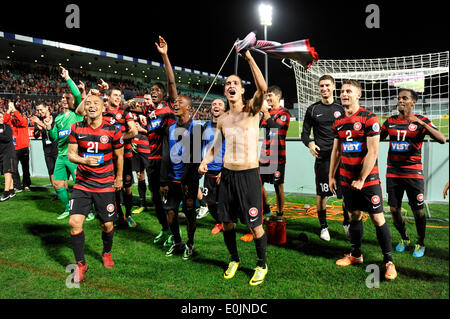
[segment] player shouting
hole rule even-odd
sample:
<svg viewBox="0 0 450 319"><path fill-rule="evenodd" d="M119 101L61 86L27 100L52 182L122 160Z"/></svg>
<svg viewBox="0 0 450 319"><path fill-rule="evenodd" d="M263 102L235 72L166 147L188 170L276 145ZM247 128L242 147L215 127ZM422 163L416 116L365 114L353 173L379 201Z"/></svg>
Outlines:
<svg viewBox="0 0 450 319"><path fill-rule="evenodd" d="M262 206L262 186L259 174L258 149L260 114L267 88L264 78L249 51L245 51L244 56L248 62L253 75L257 89L252 99L245 104L243 98L245 90L242 84L242 80L236 75L229 76L225 82L224 93L228 101L230 109L217 122L217 132L212 146L201 163L199 169L200 174L205 174L208 170L207 166L215 157L221 148L222 135L225 139L225 151L219 196L218 215L223 224L224 241L231 256L231 261L223 277L229 279L233 278L240 264L240 260L237 250L235 224L238 218L252 230L258 259L254 274L249 283L251 285L257 285L262 284L267 273L266 256L267 238L262 225L263 221Z"/></svg>

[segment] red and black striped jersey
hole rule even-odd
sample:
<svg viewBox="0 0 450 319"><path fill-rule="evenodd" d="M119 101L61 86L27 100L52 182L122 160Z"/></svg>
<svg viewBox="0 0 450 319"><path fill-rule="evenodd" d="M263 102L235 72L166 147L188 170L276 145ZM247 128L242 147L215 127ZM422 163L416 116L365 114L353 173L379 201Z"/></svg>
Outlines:
<svg viewBox="0 0 450 319"><path fill-rule="evenodd" d="M136 148L136 152L144 154L148 156L150 154L149 141L147 135L144 133L140 133L140 132L132 139L132 143L135 144Z"/></svg>
<svg viewBox="0 0 450 319"><path fill-rule="evenodd" d="M134 119L131 113L121 108L116 108L118 109L113 110L107 107L106 107L102 117L110 124L115 126L119 128L123 134L129 130L127 122L134 121ZM124 158L131 158L132 156L131 139L126 139L128 140L124 140Z"/></svg>
<svg viewBox="0 0 450 319"><path fill-rule="evenodd" d="M109 124L104 120L100 127L93 129L84 119L84 121L73 124L71 128L71 132L69 136L69 144L78 144L78 155L82 157L97 157L99 166L91 166L79 164L77 168L75 187L73 188L85 191L98 193L115 191L114 185L115 175L113 159L113 151L124 146L123 142L122 133L119 128Z"/></svg>
<svg viewBox="0 0 450 319"><path fill-rule="evenodd" d="M428 132L425 127L418 124L409 123L407 119L403 119L398 115L389 117L382 125L381 139L385 139L389 135L390 143L387 162L387 173L386 177L391 178L403 178L424 179L422 162L421 161L423 141ZM436 129L436 126L427 118L421 115L413 114L418 118L430 126Z"/></svg>
<svg viewBox="0 0 450 319"><path fill-rule="evenodd" d="M333 125L333 129L335 134L335 138L339 140L339 145L341 152L340 171L341 185L344 187L350 187L353 181L359 178L367 152L367 138L380 135L380 126L377 118L375 114L360 107L357 112L347 117L345 113L336 119ZM363 188L380 183L378 165L378 159L364 182Z"/></svg>
<svg viewBox="0 0 450 319"><path fill-rule="evenodd" d="M261 125L264 129L265 137L261 148L259 161L262 163L271 163L286 164L286 137L290 122L291 115L288 109L284 107L278 107L280 108L270 110L270 119L262 121Z"/></svg>
<svg viewBox="0 0 450 319"><path fill-rule="evenodd" d="M174 113L172 109L170 101L163 101L156 108L152 108L144 109L145 114L147 119L147 126L149 146L150 151L148 159L162 159L162 146L163 142L164 128L169 126L175 122L176 120Z"/></svg>

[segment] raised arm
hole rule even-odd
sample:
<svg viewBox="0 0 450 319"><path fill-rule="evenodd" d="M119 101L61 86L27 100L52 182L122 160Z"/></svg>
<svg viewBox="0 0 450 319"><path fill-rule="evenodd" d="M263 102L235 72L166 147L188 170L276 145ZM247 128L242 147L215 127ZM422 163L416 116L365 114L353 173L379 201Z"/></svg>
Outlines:
<svg viewBox="0 0 450 319"><path fill-rule="evenodd" d="M173 101L175 101L178 96L176 85L175 76L169 59L168 54L167 55L168 49L167 42L160 35L159 38L159 44L155 43L156 46L158 51L161 55L163 60L165 70L167 79L167 84L168 94L169 98Z"/></svg>
<svg viewBox="0 0 450 319"><path fill-rule="evenodd" d="M250 101L250 105L249 105L251 112L255 115L259 113L264 101L265 95L267 92L267 85L261 71L257 65L254 59L248 50L243 54L249 65L255 82L256 90L253 97Z"/></svg>
<svg viewBox="0 0 450 319"><path fill-rule="evenodd" d="M69 74L68 69L67 71L64 67L60 66L61 75L62 77L67 83L71 92L74 96L74 109L78 108L77 107L81 102L81 94L77 86L70 77Z"/></svg>

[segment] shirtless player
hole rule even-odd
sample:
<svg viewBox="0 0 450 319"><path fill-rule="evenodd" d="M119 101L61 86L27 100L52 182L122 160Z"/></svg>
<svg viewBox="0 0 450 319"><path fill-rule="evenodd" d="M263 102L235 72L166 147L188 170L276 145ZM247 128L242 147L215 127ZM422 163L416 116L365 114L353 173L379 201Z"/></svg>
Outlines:
<svg viewBox="0 0 450 319"><path fill-rule="evenodd" d="M223 224L224 241L231 255L231 261L223 277L229 279L233 278L240 264L236 243L236 233L234 224L238 218L251 229L254 237L258 260L255 272L249 283L252 287L262 283L267 273L266 256L267 237L262 226L263 219L262 210L262 187L259 175L258 148L260 113L267 87L262 74L249 51L242 54L248 62L254 78L257 89L252 99L245 103L243 97L245 90L242 85L242 81L237 75L231 75L226 79L224 93L228 101L230 109L219 118L215 138L212 146L199 166L199 173L204 174L208 171L207 164L212 161L220 150L223 136L226 144L219 196L218 213L219 219Z"/></svg>

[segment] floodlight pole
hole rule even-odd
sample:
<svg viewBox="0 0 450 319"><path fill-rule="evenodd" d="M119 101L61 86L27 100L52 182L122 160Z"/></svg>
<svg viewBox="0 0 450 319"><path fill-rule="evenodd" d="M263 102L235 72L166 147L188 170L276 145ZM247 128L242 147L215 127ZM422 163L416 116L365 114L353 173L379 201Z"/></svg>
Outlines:
<svg viewBox="0 0 450 319"><path fill-rule="evenodd" d="M266 53L265 58L265 80L267 87L268 85L268 56ZM264 40L267 41L267 26L265 23L264 28Z"/></svg>

